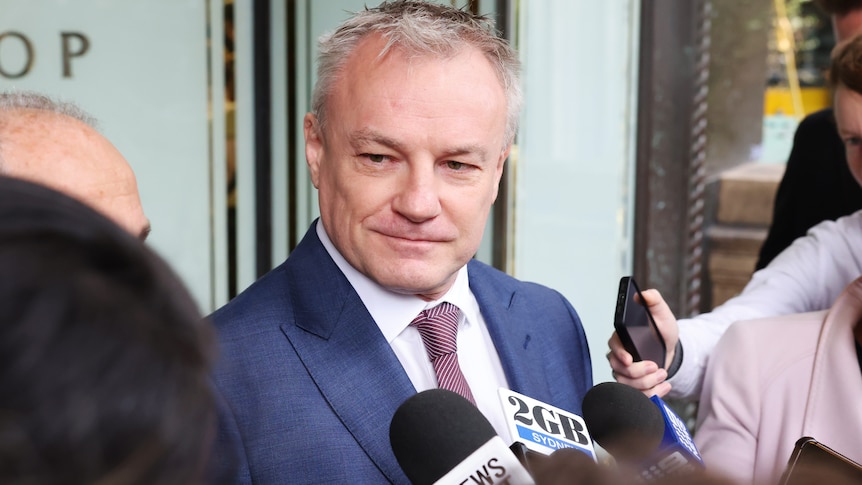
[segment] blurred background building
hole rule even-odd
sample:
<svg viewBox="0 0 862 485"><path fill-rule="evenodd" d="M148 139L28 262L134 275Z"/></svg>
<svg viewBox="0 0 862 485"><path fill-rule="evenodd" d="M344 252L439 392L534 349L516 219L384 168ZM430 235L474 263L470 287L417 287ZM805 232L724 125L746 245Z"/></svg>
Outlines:
<svg viewBox="0 0 862 485"><path fill-rule="evenodd" d="M659 287L679 316L705 310L737 291L749 276L772 211L771 203L797 121L805 114L830 103L822 75L832 43L828 21L807 0L451 0L453 4L495 16L502 34L514 43L523 58L526 101L521 127L481 249L476 257L522 279L536 281L560 290L580 313L590 341L596 382L611 379L605 355L619 277L633 273L642 287ZM129 160L137 174L144 206L154 228L149 243L179 271L205 313L219 307L286 257L318 213L315 192L307 177L301 128L314 78L316 39L368 0L0 0L0 89L34 89L77 103L100 120L102 131Z"/></svg>

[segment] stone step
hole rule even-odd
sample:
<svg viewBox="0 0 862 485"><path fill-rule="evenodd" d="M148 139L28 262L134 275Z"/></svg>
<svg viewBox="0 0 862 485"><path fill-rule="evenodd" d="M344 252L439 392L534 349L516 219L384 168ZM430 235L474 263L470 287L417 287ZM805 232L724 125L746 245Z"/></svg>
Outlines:
<svg viewBox="0 0 862 485"><path fill-rule="evenodd" d="M717 224L769 226L772 217L775 193L784 171L785 164L747 163L725 171L719 177L718 207L716 217Z"/></svg>
<svg viewBox="0 0 862 485"><path fill-rule="evenodd" d="M762 245L771 223L775 194L785 168L784 164L746 163L720 173L718 182L715 223L706 230L708 283L712 307L717 306L740 292L748 282L753 272Z"/></svg>

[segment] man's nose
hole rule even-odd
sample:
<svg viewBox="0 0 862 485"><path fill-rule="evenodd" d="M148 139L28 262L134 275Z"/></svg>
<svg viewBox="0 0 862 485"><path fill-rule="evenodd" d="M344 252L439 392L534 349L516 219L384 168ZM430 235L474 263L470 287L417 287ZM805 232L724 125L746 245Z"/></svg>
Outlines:
<svg viewBox="0 0 862 485"><path fill-rule="evenodd" d="M439 195L439 181L435 175L433 168L422 167L424 168L411 167L399 182L398 192L393 201L393 210L413 222L422 222L437 216L441 210Z"/></svg>

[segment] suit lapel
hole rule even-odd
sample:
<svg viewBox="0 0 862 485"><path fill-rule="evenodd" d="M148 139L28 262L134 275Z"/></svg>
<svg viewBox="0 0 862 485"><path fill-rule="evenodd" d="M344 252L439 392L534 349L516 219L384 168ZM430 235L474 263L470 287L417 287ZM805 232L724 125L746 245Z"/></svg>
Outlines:
<svg viewBox="0 0 862 485"><path fill-rule="evenodd" d="M290 296L294 310L293 320L282 325L282 329L330 407L379 469L393 482L407 481L391 450L388 433L389 424L398 406L416 392L394 353L358 296L326 252L316 235L313 226L290 260L297 262L287 267L290 281Z"/></svg>
<svg viewBox="0 0 862 485"><path fill-rule="evenodd" d="M470 287L476 298L490 335L500 358L510 389L546 402L550 399L550 390L542 356L535 353L531 347L531 324L535 319L520 302L514 284L497 276L494 272L475 261L471 261L468 265Z"/></svg>
<svg viewBox="0 0 862 485"><path fill-rule="evenodd" d="M833 305L825 317L817 345L806 409L803 424L803 434L828 441L827 445L855 460L862 460L862 451L860 451L858 434L846 430L862 430L862 413L857 411L859 399L862 395L862 380L860 376L853 329L862 319L862 277L851 283Z"/></svg>

